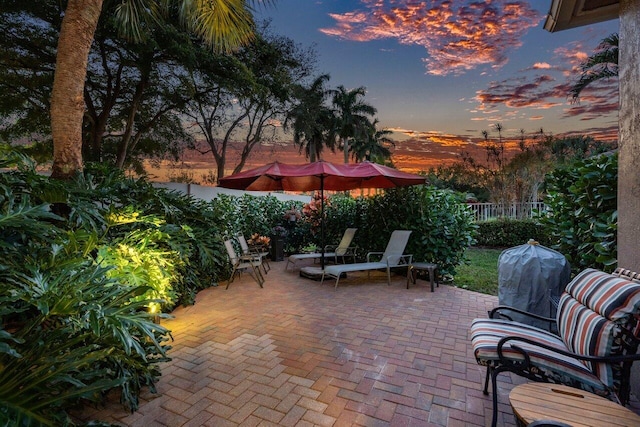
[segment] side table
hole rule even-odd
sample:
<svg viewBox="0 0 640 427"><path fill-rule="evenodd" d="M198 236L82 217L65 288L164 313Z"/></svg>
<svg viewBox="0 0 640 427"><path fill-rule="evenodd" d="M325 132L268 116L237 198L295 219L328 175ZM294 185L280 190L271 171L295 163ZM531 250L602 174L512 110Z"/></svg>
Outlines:
<svg viewBox="0 0 640 427"><path fill-rule="evenodd" d="M529 383L516 386L510 393L509 398L518 426L526 426L534 421L551 420L567 424L573 427L595 427L640 426L640 416L623 406L599 396L576 388L550 383Z"/></svg>
<svg viewBox="0 0 640 427"><path fill-rule="evenodd" d="M438 265L433 263L417 262L411 264L408 269L407 274L407 290L409 287L409 281L411 280L414 284L416 283L417 273L420 271L428 271L430 282L431 292L434 292L434 284L439 287L439 284L435 276Z"/></svg>

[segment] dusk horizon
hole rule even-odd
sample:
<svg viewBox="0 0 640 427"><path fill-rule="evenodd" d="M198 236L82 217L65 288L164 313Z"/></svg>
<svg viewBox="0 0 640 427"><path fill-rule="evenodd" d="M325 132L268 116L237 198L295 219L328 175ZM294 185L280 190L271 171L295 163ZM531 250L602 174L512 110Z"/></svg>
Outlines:
<svg viewBox="0 0 640 427"><path fill-rule="evenodd" d="M572 102L569 91L580 75L580 66L604 38L618 31L618 20L552 34L542 28L550 2L491 0L481 3L465 0L432 0L416 4L410 1L336 0L303 1L279 0L272 6L261 7L256 13L256 21L268 20L271 33L288 37L303 48L313 47L317 54L316 75L330 74L329 87L366 88L364 100L378 110L379 127L392 131L392 161L400 169L413 173L456 161L462 152L482 157L483 130L487 132L491 141L498 138L494 125L499 123L503 129L501 134L514 148L523 133L529 141L541 131L555 137L585 135L601 141L616 142L618 137L618 79L604 80L590 86L582 93L578 102ZM290 163L302 163L309 161L291 144L292 136L280 134L275 140L265 141L258 151L251 154L244 169L283 159ZM194 162L198 169L209 167L214 170L213 159L191 152L182 157L183 163ZM325 149L324 159L342 163L342 152L333 155ZM227 168L235 167L232 154Z"/></svg>

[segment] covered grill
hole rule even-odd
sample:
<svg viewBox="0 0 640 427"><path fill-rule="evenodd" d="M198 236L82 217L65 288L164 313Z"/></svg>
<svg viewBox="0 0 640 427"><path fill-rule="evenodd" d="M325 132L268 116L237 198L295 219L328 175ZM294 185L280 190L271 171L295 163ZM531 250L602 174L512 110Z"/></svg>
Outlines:
<svg viewBox="0 0 640 427"><path fill-rule="evenodd" d="M535 241L531 240L526 244L507 249L502 252L498 261L498 277L499 287L498 291L499 305L510 306L546 317L555 317L555 312L552 301L557 301L570 279L570 265L564 256L558 252L540 245ZM515 313L509 315L513 320L546 329L550 328L548 322Z"/></svg>

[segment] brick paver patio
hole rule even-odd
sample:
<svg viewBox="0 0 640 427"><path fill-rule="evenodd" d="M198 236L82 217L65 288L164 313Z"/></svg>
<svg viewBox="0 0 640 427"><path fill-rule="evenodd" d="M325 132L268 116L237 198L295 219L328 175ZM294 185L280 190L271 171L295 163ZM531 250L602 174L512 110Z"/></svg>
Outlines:
<svg viewBox="0 0 640 427"><path fill-rule="evenodd" d="M407 290L405 277L396 276L389 287L383 273L373 273L368 280L366 273L353 273L334 291L333 282L323 284L299 277L297 270L284 271L285 262L273 262L263 290L246 274L233 282L227 291L222 285L199 292L195 305L174 310L174 319L162 322L173 334L172 361L163 365L157 394L144 393L138 412L130 414L115 401L105 407L85 410L83 418L98 419L125 426L432 426L488 426L491 419L491 396L482 395L483 369L477 365L472 354L468 333L472 319L487 316L487 311L497 304L497 298L444 285L431 294L428 282L420 281ZM499 384L500 409L499 425L514 426L514 420L508 401L509 390L523 379L502 373Z"/></svg>

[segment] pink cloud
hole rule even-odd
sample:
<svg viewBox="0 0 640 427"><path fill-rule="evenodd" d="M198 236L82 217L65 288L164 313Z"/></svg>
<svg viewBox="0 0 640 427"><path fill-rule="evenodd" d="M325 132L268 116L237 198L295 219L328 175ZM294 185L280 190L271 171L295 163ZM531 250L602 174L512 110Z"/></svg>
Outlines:
<svg viewBox="0 0 640 427"><path fill-rule="evenodd" d="M578 80L581 73L581 64L585 62L589 55L577 41L566 46L558 48L554 51L554 59L559 65L552 66L546 63L538 63L521 71L519 76L499 81L492 81L486 89L477 91L475 99L478 103L477 111L487 114L502 106L512 109L530 108L540 110L564 105L564 110L560 113L562 118L579 117L582 122L597 119L616 112L618 108L618 84L617 79L604 80L590 85L580 94L580 104L571 104L570 95L570 89ZM552 76L552 71L564 81L560 82ZM532 75L531 71L544 72L545 74ZM529 120L538 119L537 115Z"/></svg>
<svg viewBox="0 0 640 427"><path fill-rule="evenodd" d="M510 108L520 108L527 107L539 109L548 109L562 104L557 98L565 99L568 93L568 85L555 83L555 79L551 75L542 74L530 80L525 77L513 78L500 81L491 82L488 88L484 90L477 91L475 99L479 104L478 110L482 111L486 111L500 105L503 105Z"/></svg>
<svg viewBox="0 0 640 427"><path fill-rule="evenodd" d="M537 25L542 18L526 1L488 0L482 2L469 0L465 1L435 0L428 2L418 2L407 0L394 0L387 2L376 0L360 0L365 10L330 15L336 22L335 27L319 29L325 34L343 39L362 42L387 38L394 38L403 44L424 46L428 55L423 60L428 74L436 75L461 74L482 65L490 64L494 68L499 68L507 63L509 51L522 45L521 38L528 29Z"/></svg>

